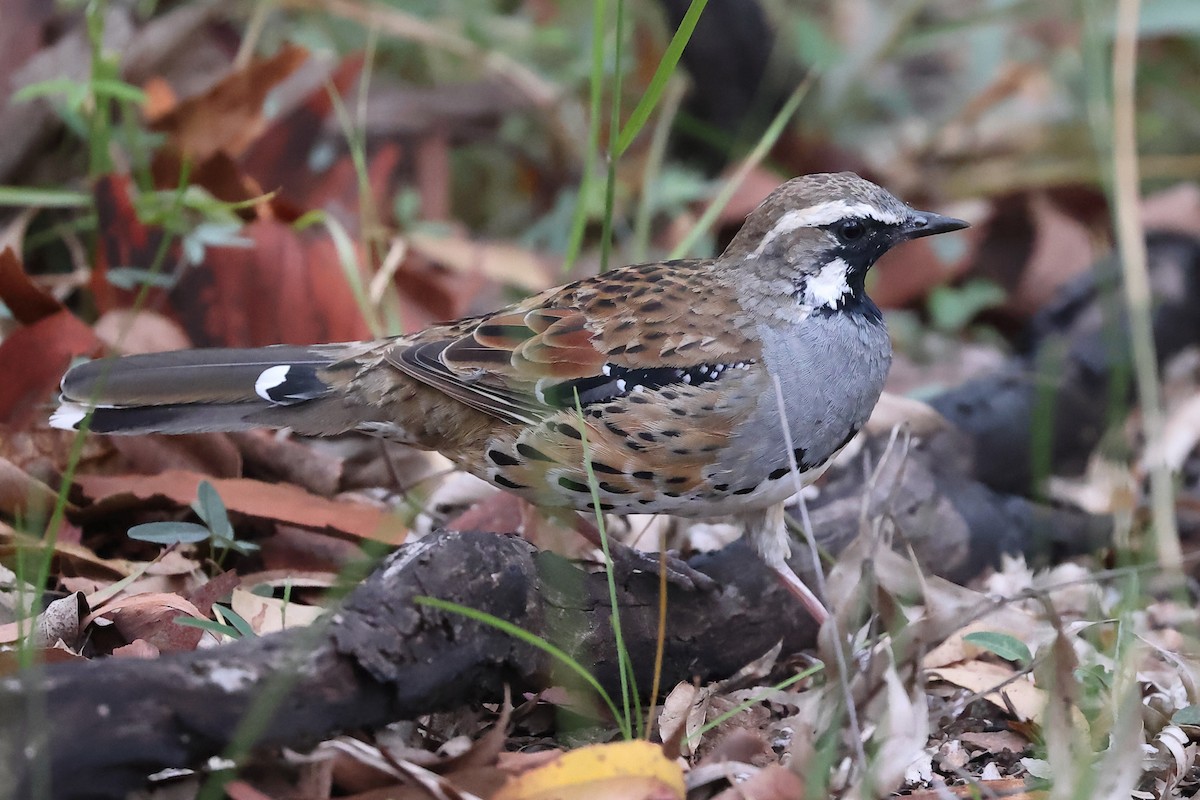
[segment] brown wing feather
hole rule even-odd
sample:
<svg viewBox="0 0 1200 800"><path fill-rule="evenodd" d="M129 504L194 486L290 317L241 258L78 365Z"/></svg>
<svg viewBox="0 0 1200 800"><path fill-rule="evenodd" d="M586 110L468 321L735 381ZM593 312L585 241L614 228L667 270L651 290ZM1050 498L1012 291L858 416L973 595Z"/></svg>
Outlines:
<svg viewBox="0 0 1200 800"><path fill-rule="evenodd" d="M469 406L510 422L526 422L547 417L572 397L572 385L594 386L607 380L608 370L683 370L758 358L753 337L731 317L731 309L715 300L718 279L709 261L627 266L543 293L485 317L433 328L398 344L384 356L394 366Z"/></svg>

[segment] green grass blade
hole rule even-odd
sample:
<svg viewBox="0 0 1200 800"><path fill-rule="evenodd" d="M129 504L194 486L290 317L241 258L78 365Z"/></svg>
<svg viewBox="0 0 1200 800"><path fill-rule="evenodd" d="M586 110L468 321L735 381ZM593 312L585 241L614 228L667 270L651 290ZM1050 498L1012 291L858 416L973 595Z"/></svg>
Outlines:
<svg viewBox="0 0 1200 800"><path fill-rule="evenodd" d="M444 611L460 615L495 628L521 641L545 652L577 675L595 691L608 708L614 719L620 722L622 716L612 699L592 674L566 652L542 638L507 621L485 612L441 599L427 596L418 596L413 599L416 604L432 607Z"/></svg>
<svg viewBox="0 0 1200 800"><path fill-rule="evenodd" d="M585 422L577 390L574 392L582 450L582 458L597 524L604 558L611 613L611 620L618 657L623 706L625 713L623 721L623 733L627 739L632 738L631 715L635 719L638 727L638 738L642 736L640 702L637 697L635 677L631 659L624 641L618 605L613 564L599 493L599 486L592 464Z"/></svg>
<svg viewBox="0 0 1200 800"><path fill-rule="evenodd" d="M643 128L660 99L677 66L679 59L691 36L708 0L693 0L662 57L656 70L649 83L645 92L620 133L614 152L614 156L619 156L624 153Z"/></svg>
<svg viewBox="0 0 1200 800"><path fill-rule="evenodd" d="M733 717L747 710L752 706L768 698L772 692L783 690L824 669L824 665L818 663L784 680L765 691L756 695L710 721L687 737L688 742L696 740L705 733L717 727Z"/></svg>
<svg viewBox="0 0 1200 800"><path fill-rule="evenodd" d="M219 622L212 620L187 616L179 616L173 619L174 624L186 627L194 627L219 636L226 636L232 639L242 638L239 630L232 625Z"/></svg>
<svg viewBox="0 0 1200 800"><path fill-rule="evenodd" d="M622 32L624 16L625 0L617 0L614 52L614 69L608 151L604 214L602 222L600 264L600 272L608 270L612 249L613 218L615 206L616 170L618 155L615 149L614 137L620 125L620 109L622 86L622 71L623 59Z"/></svg>
<svg viewBox="0 0 1200 800"><path fill-rule="evenodd" d="M588 202L597 154L599 150L602 91L604 72L604 34L607 15L607 0L593 0L592 64L591 69L589 102L590 124L580 185L570 227L566 252L564 256L563 272L569 271L579 255L588 214Z"/></svg>
<svg viewBox="0 0 1200 800"><path fill-rule="evenodd" d="M0 186L0 207L87 208L91 205L93 199L89 193L68 190L10 186Z"/></svg>
<svg viewBox="0 0 1200 800"><path fill-rule="evenodd" d="M778 139L805 96L811 83L811 78L798 85L732 178L724 185L687 235L673 250L668 259L676 259L685 257L714 222L742 182L753 168L763 159Z"/></svg>

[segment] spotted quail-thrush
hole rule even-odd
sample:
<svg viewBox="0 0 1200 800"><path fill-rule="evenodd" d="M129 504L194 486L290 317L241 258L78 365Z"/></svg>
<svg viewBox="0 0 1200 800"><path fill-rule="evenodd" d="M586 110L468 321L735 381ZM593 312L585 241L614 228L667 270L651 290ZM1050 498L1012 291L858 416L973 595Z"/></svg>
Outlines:
<svg viewBox="0 0 1200 800"><path fill-rule="evenodd" d="M802 595L807 591L784 562L790 551L782 504L794 491L789 455L793 455L804 482L813 480L865 423L883 388L892 353L882 314L863 291L866 272L881 254L905 240L961 229L966 222L910 208L885 190L850 173L808 175L782 184L754 211L721 257L627 266L549 290L494 313L431 327L419 333L371 342L170 352L95 361L72 368L62 380L63 403L51 419L56 427L76 428L90 411L90 431L109 434L184 433L285 426L303 435L330 435L355 430L443 453L465 470L541 506L590 511L594 501L583 461L586 446L602 511L739 517L753 548ZM782 388L782 416L774 382Z"/></svg>

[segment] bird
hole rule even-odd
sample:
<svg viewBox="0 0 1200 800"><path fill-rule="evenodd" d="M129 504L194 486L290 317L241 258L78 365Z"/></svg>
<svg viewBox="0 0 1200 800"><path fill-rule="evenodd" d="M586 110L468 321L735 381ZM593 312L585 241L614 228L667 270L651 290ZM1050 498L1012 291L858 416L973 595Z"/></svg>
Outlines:
<svg viewBox="0 0 1200 800"><path fill-rule="evenodd" d="M881 187L852 173L821 173L788 179L751 212L720 257L626 265L546 290L491 313L434 325L416 333L365 342L187 350L98 359L68 369L51 426L103 434L190 433L284 427L312 437L357 431L444 454L465 471L538 506L567 512L658 513L705 518L732 516L741 525L749 544L821 622L828 612L785 562L791 550L783 505L796 491L793 468L805 484L816 479L866 422L884 387L893 352L882 314L865 292L866 273L882 254L905 241L968 227L962 220L912 208Z"/></svg>

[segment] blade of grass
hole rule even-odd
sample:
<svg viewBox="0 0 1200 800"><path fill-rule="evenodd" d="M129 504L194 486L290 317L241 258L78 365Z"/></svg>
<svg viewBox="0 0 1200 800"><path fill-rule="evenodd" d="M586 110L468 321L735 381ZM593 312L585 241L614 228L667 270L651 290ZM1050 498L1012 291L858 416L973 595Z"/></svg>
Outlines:
<svg viewBox="0 0 1200 800"><path fill-rule="evenodd" d="M656 201L656 193L671 129L686 90L686 81L676 80L669 83L660 115L655 126L648 149L642 179L641 196L635 214L632 248L632 255L635 262L646 260L650 235L650 224Z"/></svg>
<svg viewBox="0 0 1200 800"><path fill-rule="evenodd" d="M644 736L648 741L653 728L653 716L656 702L660 689L664 654L667 616L667 563L666 532L660 534L659 548L658 625L656 635L656 645L651 690L647 700L646 722L644 728Z"/></svg>
<svg viewBox="0 0 1200 800"><path fill-rule="evenodd" d="M638 727L638 738L642 736L641 708L636 691L636 682L631 660L624 641L618 604L612 558L599 493L599 485L592 465L585 421L577 391L575 391L575 403L577 415L577 427L581 438L582 458L591 497L604 558L611 613L611 620L619 662L619 672L623 707L625 714L623 720L623 733L626 739L633 738L631 720L635 720Z"/></svg>
<svg viewBox="0 0 1200 800"><path fill-rule="evenodd" d="M620 125L620 109L622 84L623 41L622 34L625 4L625 0L617 0L614 52L614 69L607 164L604 212L601 235L600 272L607 271L612 249L612 235L616 182L616 166L619 156L616 149L615 138Z"/></svg>
<svg viewBox="0 0 1200 800"><path fill-rule="evenodd" d="M803 493L803 484L795 454L782 386L778 375L773 375L774 392L781 423L781 429L788 458L791 477L795 488L795 495L812 564L818 593L821 598L828 598L825 577L818 546ZM850 685L850 672L845 650L845 643L836 611L832 608L826 623L829 627L837 668L837 676L843 695L843 702L858 763L864 771L868 763L863 743L862 730Z"/></svg>
<svg viewBox="0 0 1200 800"><path fill-rule="evenodd" d="M76 208L86 208L91 206L93 199L89 193L67 190L12 186L0 186L0 206L9 207Z"/></svg>
<svg viewBox="0 0 1200 800"><path fill-rule="evenodd" d="M615 703L595 677L581 664L564 651L546 640L503 619L482 611L437 598L426 596L416 596L413 601L419 605L429 606L444 611L460 615L495 628L548 654L577 675L596 692L608 708L616 721L620 724L622 717Z"/></svg>
<svg viewBox="0 0 1200 800"><path fill-rule="evenodd" d="M783 690L824 669L824 664L817 663L804 670L778 683L761 693L739 704L733 708L711 720L691 734L685 738L689 743L699 738L705 733L715 728L758 703L769 698L772 693Z"/></svg>
<svg viewBox="0 0 1200 800"><path fill-rule="evenodd" d="M614 157L618 157L625 152L640 132L660 99L697 24L708 0L692 0L687 11L664 53L642 97L622 129L613 152Z"/></svg>
<svg viewBox="0 0 1200 800"><path fill-rule="evenodd" d="M577 258L581 248L588 210L587 205L599 150L601 109L604 71L604 44L605 22L607 18L607 0L593 0L592 59L590 81L589 104L590 123L581 181L571 222L566 252L564 256L563 272L569 271Z"/></svg>
<svg viewBox="0 0 1200 800"><path fill-rule="evenodd" d="M673 250L668 258L675 259L687 256L697 242L711 226L737 189L755 166L762 161L780 136L807 93L813 79L811 75L795 89L751 151L739 166L730 180L726 182L685 237Z"/></svg>
<svg viewBox="0 0 1200 800"><path fill-rule="evenodd" d="M1151 314L1151 294L1144 234L1140 213L1140 184L1136 127L1136 91L1139 0L1118 0L1112 71L1113 91L1113 176L1114 212L1127 309L1130 321L1130 334L1136 385L1148 453L1161 453L1164 421ZM1174 487L1169 467L1161 457L1149 464L1153 530L1159 564L1165 573L1181 580L1182 551L1175 515Z"/></svg>

